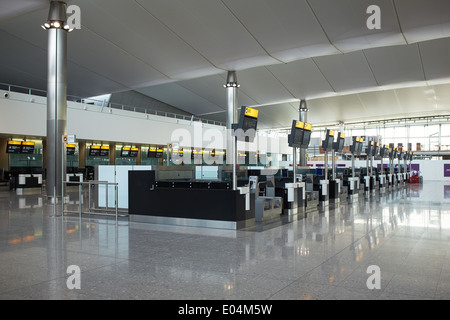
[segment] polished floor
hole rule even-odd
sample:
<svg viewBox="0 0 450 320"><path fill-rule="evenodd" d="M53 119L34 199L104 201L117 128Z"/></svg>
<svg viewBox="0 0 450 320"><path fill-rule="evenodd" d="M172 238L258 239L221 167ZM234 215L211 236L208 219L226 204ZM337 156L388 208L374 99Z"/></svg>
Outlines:
<svg viewBox="0 0 450 320"><path fill-rule="evenodd" d="M190 300L209 299L291 300L396 299L407 300L450 299L450 187L441 182L427 182L421 186L412 184L383 196L377 195L311 212L307 217L283 223L265 224L263 228L236 231L131 223L124 219L115 220L101 217L52 217L53 209L40 194L17 195L12 191L0 191L0 299L123 299ZM77 265L81 271L79 278L81 289L69 289L67 267ZM370 284L375 284L379 274L380 286L370 290ZM377 266L379 273L370 273L370 266Z"/></svg>

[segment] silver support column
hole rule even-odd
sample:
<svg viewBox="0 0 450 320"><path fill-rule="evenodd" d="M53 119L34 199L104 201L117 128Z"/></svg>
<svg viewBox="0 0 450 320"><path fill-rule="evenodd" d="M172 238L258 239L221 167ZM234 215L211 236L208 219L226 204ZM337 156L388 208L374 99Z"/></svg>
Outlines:
<svg viewBox="0 0 450 320"><path fill-rule="evenodd" d="M63 183L66 170L63 155L63 143L62 138L66 133L67 111L67 37L68 29L66 11L66 3L59 1L51 1L48 20L43 26L48 32L48 75L47 98L47 141L46 164L47 169L46 180L46 189L48 197L52 197L56 206L57 199L62 197Z"/></svg>
<svg viewBox="0 0 450 320"><path fill-rule="evenodd" d="M309 111L307 108L305 99L300 101L300 106L299 110L300 114L300 121L306 123L307 123L307 112ZM307 165L307 156L306 158L307 153L307 149L303 148L300 148L300 157L299 161L300 163L300 167L306 167Z"/></svg>
<svg viewBox="0 0 450 320"><path fill-rule="evenodd" d="M295 147L291 148L293 149L293 183L296 183L297 181L297 177L296 179L297 173L297 148Z"/></svg>
<svg viewBox="0 0 450 320"><path fill-rule="evenodd" d="M236 170L237 160L237 143L236 138L233 134L232 125L233 124L238 122L237 97L237 90L239 86L237 83L237 77L235 71L229 71L227 77L227 82L225 86L227 93L227 120L226 124L227 132L227 144L226 163L232 165L232 184L233 190L237 190L237 174Z"/></svg>

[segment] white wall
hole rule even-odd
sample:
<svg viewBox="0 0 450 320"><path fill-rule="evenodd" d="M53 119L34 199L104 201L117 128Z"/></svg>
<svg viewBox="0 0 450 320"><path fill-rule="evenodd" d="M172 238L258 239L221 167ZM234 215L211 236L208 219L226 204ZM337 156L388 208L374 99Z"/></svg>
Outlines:
<svg viewBox="0 0 450 320"><path fill-rule="evenodd" d="M67 117L67 134L76 135L77 139L143 144L155 144L164 145L170 142L180 142L181 147L191 147L225 149L225 142L226 132L224 127L178 119L151 115L147 115L143 113L104 108L99 106L68 102ZM12 92L7 100L3 97L5 92L0 90L0 134L17 135L25 135L41 137L46 137L46 116L47 112L46 99L47 98ZM256 142L245 147L252 151L256 151L276 153L293 153L287 145L287 137L267 137L261 136Z"/></svg>

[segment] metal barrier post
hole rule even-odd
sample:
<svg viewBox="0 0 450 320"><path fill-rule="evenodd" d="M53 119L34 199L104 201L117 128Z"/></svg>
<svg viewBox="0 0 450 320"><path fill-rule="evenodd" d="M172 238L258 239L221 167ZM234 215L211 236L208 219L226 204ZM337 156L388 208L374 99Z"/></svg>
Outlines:
<svg viewBox="0 0 450 320"><path fill-rule="evenodd" d="M82 216L82 185L80 182L79 187L79 210L80 220Z"/></svg>

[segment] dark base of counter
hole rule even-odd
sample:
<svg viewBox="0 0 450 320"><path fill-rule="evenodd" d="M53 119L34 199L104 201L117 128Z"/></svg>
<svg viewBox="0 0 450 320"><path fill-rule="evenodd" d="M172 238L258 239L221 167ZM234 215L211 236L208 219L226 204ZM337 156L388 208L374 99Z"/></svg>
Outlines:
<svg viewBox="0 0 450 320"><path fill-rule="evenodd" d="M239 229L243 227L248 227L255 218L255 213L253 205L250 210L246 210L246 197L238 191L224 189L180 188L155 187L155 174L151 171L129 171L129 209L130 221L141 222L195 226L215 228L234 229ZM254 203L254 197L250 202Z"/></svg>

